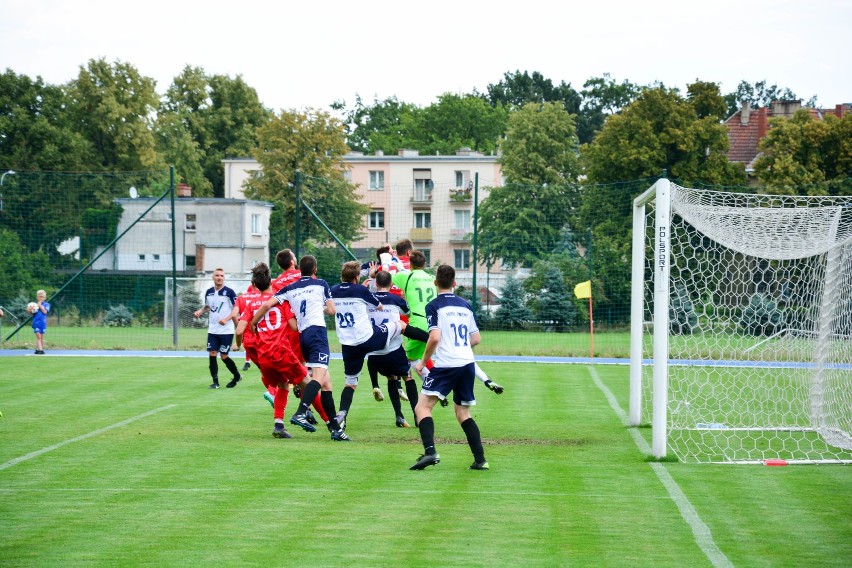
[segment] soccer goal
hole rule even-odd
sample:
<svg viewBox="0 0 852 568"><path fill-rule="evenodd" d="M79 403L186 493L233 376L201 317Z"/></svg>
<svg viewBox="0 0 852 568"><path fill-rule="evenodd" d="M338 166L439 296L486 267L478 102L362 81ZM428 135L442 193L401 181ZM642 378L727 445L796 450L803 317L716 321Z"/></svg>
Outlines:
<svg viewBox="0 0 852 568"><path fill-rule="evenodd" d="M662 179L634 200L631 322L630 425L652 422L652 454L660 459L670 452L681 461L727 463L852 463L852 196L772 196L684 188Z"/></svg>

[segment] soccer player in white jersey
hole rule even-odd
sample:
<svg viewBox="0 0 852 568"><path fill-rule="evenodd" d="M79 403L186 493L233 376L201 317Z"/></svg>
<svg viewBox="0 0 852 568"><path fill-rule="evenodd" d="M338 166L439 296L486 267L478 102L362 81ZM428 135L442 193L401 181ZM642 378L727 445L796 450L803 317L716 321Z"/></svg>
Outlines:
<svg viewBox="0 0 852 568"><path fill-rule="evenodd" d="M341 283L336 285L330 290L336 309L336 329L342 352L346 384L341 395L340 404L340 411L337 416L337 422L344 428L363 365L365 356L372 352L385 350L391 341L399 338L405 328L405 324L397 318L379 326L375 325L369 314L369 308L383 310L382 304L366 286L358 283L360 275L360 266L358 262L352 261L343 264L341 272Z"/></svg>
<svg viewBox="0 0 852 568"><path fill-rule="evenodd" d="M439 399L444 399L452 392L456 417L464 432L475 460L469 469L488 470L489 465L485 457L479 429L470 412L470 406L476 404L474 394L475 366L472 348L482 340L469 302L452 293L456 270L450 265L440 265L436 271L435 282L438 295L426 305L426 317L429 335L423 358L415 364L415 371L422 375L425 361L433 356L434 367L423 382L415 412L424 449L424 453L410 469L417 470L439 463L440 458L434 446L434 424L432 416L432 409Z"/></svg>
<svg viewBox="0 0 852 568"><path fill-rule="evenodd" d="M213 382L208 388L219 389L217 353L233 376L232 380L225 386L232 389L241 380L241 376L234 362L229 355L235 331L236 319L232 312L236 302L236 294L234 290L224 285L225 279L225 271L221 268L215 268L212 277L214 285L205 292L204 299L205 305L194 313L195 318L199 318L205 313L210 312L208 328L207 347L209 358L209 369Z"/></svg>
<svg viewBox="0 0 852 568"><path fill-rule="evenodd" d="M406 428L410 426L405 419L401 409L401 398L399 394L400 380L404 378L405 390L413 412L418 399L417 384L409 375L410 363L407 358L405 350L402 345L402 338L398 337L391 342L385 350L369 354L367 360L367 366L371 376L381 374L388 378L388 391L394 411L397 427ZM375 274L374 280L376 289L374 295L382 302L383 308L382 312L370 307L369 314L375 325L380 325L392 320L401 320L403 316L407 316L411 312L407 303L400 295L395 294L391 291L392 283L392 274L387 271L381 270ZM428 341L428 335L421 330L417 330L425 335L424 339Z"/></svg>
<svg viewBox="0 0 852 568"><path fill-rule="evenodd" d="M317 430L307 418L307 411L318 392L325 411L330 419L329 425L332 441L350 441L349 437L345 434L335 418L336 411L328 369L330 354L325 315L336 315L335 304L331 297L329 285L325 280L315 278L317 267L316 258L309 254L300 259L299 267L302 275L299 280L288 285L277 292L257 310L250 323L253 329L270 308L288 301L296 318L300 339L300 346L307 365L312 371L312 378L302 390L301 401L295 414L291 416L290 422L309 432L313 432Z"/></svg>

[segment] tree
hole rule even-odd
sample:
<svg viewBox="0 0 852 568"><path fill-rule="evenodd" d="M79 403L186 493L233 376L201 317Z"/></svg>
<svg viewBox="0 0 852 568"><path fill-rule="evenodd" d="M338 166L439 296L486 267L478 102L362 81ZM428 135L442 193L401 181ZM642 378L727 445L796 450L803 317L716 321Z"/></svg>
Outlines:
<svg viewBox="0 0 852 568"><path fill-rule="evenodd" d="M92 144L97 161L95 168L110 171L135 171L153 169L165 166L156 149L151 120L158 108L158 100L153 79L143 76L130 64L119 61L111 64L102 58L90 60L85 67L81 66L77 79L69 82L68 91L70 99L69 112L74 122L73 128Z"/></svg>
<svg viewBox="0 0 852 568"><path fill-rule="evenodd" d="M727 111L727 116L731 116L740 109L742 102L748 101L752 108L765 107L771 106L773 102L783 100L799 100L795 93L788 88L780 88L776 84L768 85L766 80L756 82L752 85L743 79L738 85L735 91L724 95ZM813 97L807 102L807 106L815 106L817 97Z"/></svg>
<svg viewBox="0 0 852 568"><path fill-rule="evenodd" d="M74 130L74 125L70 119L68 109L71 102L62 87L45 84L40 76L34 80L25 75L17 75L8 69L0 78L0 151L0 163L4 171L10 169L19 170L78 171L89 169L93 161L93 146L78 132Z"/></svg>
<svg viewBox="0 0 852 568"><path fill-rule="evenodd" d="M502 289L502 294L500 304L495 313L496 322L502 327L512 328L513 327L517 328L522 326L533 319L532 313L526 305L525 297L526 295L522 283L512 276L508 276Z"/></svg>
<svg viewBox="0 0 852 568"><path fill-rule="evenodd" d="M295 234L295 188L297 171L301 173L300 184L301 198L315 210L329 228L344 242L350 242L358 236L369 208L360 204L356 190L357 186L346 181L344 175L346 167L343 158L347 151L342 124L325 111L307 109L300 111L284 111L257 130L258 146L253 155L262 167L263 175L248 181L246 191L248 197L266 200L276 204L272 216L270 241L284 246L293 242ZM304 210L300 219L302 230L319 243L334 242L314 221Z"/></svg>
<svg viewBox="0 0 852 568"><path fill-rule="evenodd" d="M453 154L459 149L465 147L484 153L495 152L498 141L506 131L508 112L504 105L491 106L479 97L472 95L457 95L446 93L438 97L438 102L413 115L415 122L413 133L415 147L425 154Z"/></svg>
<svg viewBox="0 0 852 568"><path fill-rule="evenodd" d="M743 165L728 162L727 153L729 146L726 128L713 113L720 109L718 87L710 83L698 83L691 87L691 98L683 98L677 90L660 86L647 89L618 115L610 116L601 131L592 143L580 148L588 179L581 211L581 226L585 228L603 227L605 233L621 242L627 242L631 224L632 198L664 172L684 184L742 185L746 182ZM624 180L639 180L632 184L623 184Z"/></svg>
<svg viewBox="0 0 852 568"><path fill-rule="evenodd" d="M828 114L822 121L813 117L804 109L799 111L790 119L772 119L769 132L759 145L762 153L755 163L755 172L767 193L794 195L852 195L852 113L840 118Z"/></svg>
<svg viewBox="0 0 852 568"><path fill-rule="evenodd" d="M542 287L532 287L534 280L529 279L525 282L527 289L533 296L533 306L537 319L555 331L562 332L577 320L577 311L571 299L562 273L557 266L549 262L539 262L533 268L533 272L542 283Z"/></svg>
<svg viewBox="0 0 852 568"><path fill-rule="evenodd" d="M480 254L484 262L493 262L500 259L509 264L529 266L534 260L550 253L560 238L560 232L566 225L578 198L576 181L579 170L576 153L577 140L574 124L574 117L566 112L560 103L529 104L509 116L509 125L500 160L508 183L501 187L491 188L489 196L482 203L479 214L481 239L490 245Z"/></svg>
<svg viewBox="0 0 852 568"><path fill-rule="evenodd" d="M257 145L255 130L269 120L271 113L262 106L255 90L244 82L241 76L234 78L224 75L207 76L202 68L187 66L174 80L164 96L157 122L158 141L163 152L176 169L182 181L190 183L197 195L224 196L224 179L222 160L229 157L248 157Z"/></svg>
<svg viewBox="0 0 852 568"><path fill-rule="evenodd" d="M602 127L607 116L617 113L635 99L642 89L638 85L625 80L617 84L607 72L603 76L591 78L584 83L581 93L583 104L578 116L578 136L581 143L589 143Z"/></svg>
<svg viewBox="0 0 852 568"><path fill-rule="evenodd" d="M395 97L390 97L382 101L375 100L372 106L365 106L360 96L356 96L355 107L347 111L344 101L336 101L331 108L342 113L347 143L351 150L369 153L380 151L390 154L397 152L400 148L414 147L412 131L416 122L414 116L421 110L415 105L401 102Z"/></svg>
<svg viewBox="0 0 852 568"><path fill-rule="evenodd" d="M26 249L16 233L8 229L0 228L0 255L3 259L3 277L0 281L0 304L8 302L22 293L32 294L34 290L47 284L53 271L46 254L40 251L33 253L26 253Z"/></svg>

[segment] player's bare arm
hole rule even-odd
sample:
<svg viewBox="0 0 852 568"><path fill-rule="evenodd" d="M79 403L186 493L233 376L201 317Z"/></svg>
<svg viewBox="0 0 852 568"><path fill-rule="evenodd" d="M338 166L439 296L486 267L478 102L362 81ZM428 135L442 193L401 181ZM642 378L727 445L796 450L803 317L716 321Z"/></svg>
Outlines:
<svg viewBox="0 0 852 568"><path fill-rule="evenodd" d="M335 315L336 313L336 308L334 303L332 299L330 299L326 301L326 302L323 310L325 315Z"/></svg>
<svg viewBox="0 0 852 568"><path fill-rule="evenodd" d="M423 369L425 365L425 361L429 360L435 352L441 340L441 330L436 328L429 331L429 338L426 345L423 356L415 366L415 370L417 373L422 375Z"/></svg>

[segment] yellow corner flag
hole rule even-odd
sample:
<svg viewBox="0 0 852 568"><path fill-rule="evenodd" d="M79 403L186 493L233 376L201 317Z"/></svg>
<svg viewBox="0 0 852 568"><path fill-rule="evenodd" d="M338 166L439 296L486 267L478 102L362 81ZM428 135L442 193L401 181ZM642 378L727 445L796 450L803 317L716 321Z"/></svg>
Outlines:
<svg viewBox="0 0 852 568"><path fill-rule="evenodd" d="M579 299L587 298L591 298L592 294L591 289L591 281L587 281L579 283L575 286L574 291L575 297Z"/></svg>

